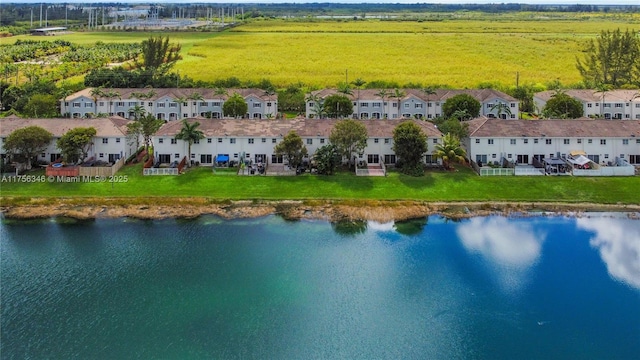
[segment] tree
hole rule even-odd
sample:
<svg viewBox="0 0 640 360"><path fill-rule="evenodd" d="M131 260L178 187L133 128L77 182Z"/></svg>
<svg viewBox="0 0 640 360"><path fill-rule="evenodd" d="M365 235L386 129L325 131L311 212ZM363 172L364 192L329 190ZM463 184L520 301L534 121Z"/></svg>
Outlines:
<svg viewBox="0 0 640 360"><path fill-rule="evenodd" d="M311 110L312 114L311 115L315 116L317 118L323 118L326 114L326 113L323 100L317 95L311 94L306 98L307 103L308 102L312 102L313 104Z"/></svg>
<svg viewBox="0 0 640 360"><path fill-rule="evenodd" d="M348 160L350 164L356 164L352 160L352 155L356 153L361 153L366 146L368 136L366 128L362 123L351 119L346 119L337 122L331 132L329 139L332 144L335 145L341 155Z"/></svg>
<svg viewBox="0 0 640 360"><path fill-rule="evenodd" d="M611 86L603 83L600 83L595 86L596 90L600 93L601 100L600 109L600 117L604 119L604 110L605 98L608 91L611 90Z"/></svg>
<svg viewBox="0 0 640 360"><path fill-rule="evenodd" d="M171 44L168 37L159 36L157 37L151 37L146 40L142 41L142 61L137 61L137 65L145 72L149 72L154 76L161 76L167 73L181 57L179 53L181 49L181 45L177 44Z"/></svg>
<svg viewBox="0 0 640 360"><path fill-rule="evenodd" d="M3 147L7 153L19 161L25 161L27 165L27 169L31 169L31 160L39 154L43 152L51 141L53 136L49 131L37 126L30 126L18 129L17 129L10 133L4 140Z"/></svg>
<svg viewBox="0 0 640 360"><path fill-rule="evenodd" d="M388 114L385 109L386 100L391 94L388 90L384 89L383 89L378 92L374 95L381 97L383 103L382 104L383 113L382 118L384 119L388 118Z"/></svg>
<svg viewBox="0 0 640 360"><path fill-rule="evenodd" d="M136 119L136 121L130 122L127 125L127 134L126 136L128 145L132 145L135 144L137 150L140 146L139 141L140 140L140 136L142 136L142 126L141 122Z"/></svg>
<svg viewBox="0 0 640 360"><path fill-rule="evenodd" d="M187 98L192 101L190 105L191 113L190 117L191 116L193 116L194 112L193 107L195 104L196 106L198 101L204 101L204 99L203 95L198 92L194 92L189 96Z"/></svg>
<svg viewBox="0 0 640 360"><path fill-rule="evenodd" d="M461 147L460 141L454 134L448 133L443 136L440 143L436 144L435 149L433 152L434 157L442 159L444 167L447 169L452 169L451 163L461 163L465 162L466 157L466 153L465 149Z"/></svg>
<svg viewBox="0 0 640 360"><path fill-rule="evenodd" d="M70 163L76 163L84 161L88 154L89 149L93 143L93 139L96 134L96 129L92 127L84 128L80 127L71 129L58 139L56 145L61 151L66 161Z"/></svg>
<svg viewBox="0 0 640 360"><path fill-rule="evenodd" d="M179 133L175 135L175 139L186 141L188 144L188 159L192 158L191 157L191 148L194 142L201 140L205 137L204 133L197 128L200 126L200 123L196 121L197 122L190 123L185 119L183 121L183 125ZM188 163L190 167L190 160Z"/></svg>
<svg viewBox="0 0 640 360"><path fill-rule="evenodd" d="M136 121L145 115L146 111L144 107L138 104L136 104L136 105L128 110L130 116L133 115L134 119Z"/></svg>
<svg viewBox="0 0 640 360"><path fill-rule="evenodd" d="M436 95L436 92L434 88L430 87L425 87L427 88L423 88L422 91L427 97L427 118L429 118L429 106L430 96L432 95ZM435 112L435 108L434 106L434 110Z"/></svg>
<svg viewBox="0 0 640 360"><path fill-rule="evenodd" d="M141 117L138 121L141 125L140 124L141 130L141 134L143 137L143 141L146 148L147 153L149 153L149 147L151 144L151 138L158 130L164 123L164 121L156 118L151 114L146 115Z"/></svg>
<svg viewBox="0 0 640 360"><path fill-rule="evenodd" d="M353 95L353 92L351 88L349 83L343 82L342 82L338 84L338 88L337 91L345 95Z"/></svg>
<svg viewBox="0 0 640 360"><path fill-rule="evenodd" d="M109 110L108 112L111 117L112 114L112 108L113 102L112 100L116 98L121 99L121 95L118 91L112 90L108 90L110 91L103 91L101 95L109 100Z"/></svg>
<svg viewBox="0 0 640 360"><path fill-rule="evenodd" d="M292 129L286 136L284 136L283 140L274 147L274 151L276 155L281 156L285 156L288 160L290 168L295 169L302 164L303 159L308 153L306 148L304 145L301 137L295 133Z"/></svg>
<svg viewBox="0 0 640 360"><path fill-rule="evenodd" d="M326 97L323 103L323 107L327 114L331 118L338 118L349 117L353 112L353 103L348 97L344 95L335 94Z"/></svg>
<svg viewBox="0 0 640 360"><path fill-rule="evenodd" d="M405 174L415 176L422 176L424 172L422 164L423 155L427 152L427 136L417 124L412 121L404 121L396 126L393 132L393 150L400 160L401 164L400 171Z"/></svg>
<svg viewBox="0 0 640 360"><path fill-rule="evenodd" d="M578 118L583 116L583 106L581 102L564 93L559 93L551 97L543 110L543 116L548 118L573 119Z"/></svg>
<svg viewBox="0 0 640 360"><path fill-rule="evenodd" d="M248 110L248 106L246 102L242 96L235 92L228 100L224 102L223 107L223 112L225 116L231 116L235 118L241 117L245 115Z"/></svg>
<svg viewBox="0 0 640 360"><path fill-rule="evenodd" d="M175 101L178 105L179 110L178 119L182 119L183 117L183 107L186 102L187 102L188 98L185 96L179 96L175 98L174 99L174 103Z"/></svg>
<svg viewBox="0 0 640 360"><path fill-rule="evenodd" d="M442 106L443 114L444 118L448 118L452 117L453 113L458 110L466 110L469 115L473 118L478 116L481 108L480 102L470 95L466 94L458 94L446 100Z"/></svg>
<svg viewBox="0 0 640 360"><path fill-rule="evenodd" d="M401 108L401 100L406 94L404 91L396 88L391 96L397 99L398 117L402 117Z"/></svg>
<svg viewBox="0 0 640 360"><path fill-rule="evenodd" d="M94 102L94 111L95 111L94 115L98 113L98 99L103 97L104 95L104 91L102 87L96 87L91 89L90 94Z"/></svg>
<svg viewBox="0 0 640 360"><path fill-rule="evenodd" d="M588 87L592 87L598 84L605 84L617 87L627 84L640 81L639 74L634 74L636 68L640 68L640 40L636 32L627 30L623 33L618 29L613 31L609 30L601 32L599 37L595 41L591 40L585 50L585 57L583 61L576 57L576 66Z"/></svg>
<svg viewBox="0 0 640 360"><path fill-rule="evenodd" d="M498 101L497 100L495 104L491 106L490 111L492 112L496 111L496 117L502 119L504 114L505 119L511 117L512 113L509 106L506 104L502 102Z"/></svg>
<svg viewBox="0 0 640 360"><path fill-rule="evenodd" d="M359 109L360 105L360 90L366 83L367 82L360 78L358 78L351 83L356 87L357 91L357 118L360 118L360 113Z"/></svg>
<svg viewBox="0 0 640 360"><path fill-rule="evenodd" d="M454 117L448 119L440 118L434 121L439 131L445 134L450 133L461 139L468 137L468 128L469 124L466 122L462 122L458 119Z"/></svg>
<svg viewBox="0 0 640 360"><path fill-rule="evenodd" d="M58 116L58 100L52 95L36 94L31 96L25 107L25 111L28 116L37 118L40 117L46 118Z"/></svg>
<svg viewBox="0 0 640 360"><path fill-rule="evenodd" d="M332 144L327 144L317 149L314 155L314 159L316 163L318 174L325 175L332 175L340 163L341 157L336 146Z"/></svg>

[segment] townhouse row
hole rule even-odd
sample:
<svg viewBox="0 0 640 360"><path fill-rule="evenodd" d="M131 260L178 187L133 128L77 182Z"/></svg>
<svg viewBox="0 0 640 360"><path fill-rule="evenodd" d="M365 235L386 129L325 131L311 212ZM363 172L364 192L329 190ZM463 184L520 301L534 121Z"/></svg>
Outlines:
<svg viewBox="0 0 640 360"><path fill-rule="evenodd" d="M533 164L534 159L566 157L570 153L578 151L585 153L594 162L605 165L619 158L635 165L640 165L640 120L513 120L482 117L469 121L470 136L462 141L470 159L481 164L500 162L504 159L517 164ZM273 120L261 119L187 119L191 122L198 121L205 137L191 146L191 154L185 141L174 139L182 126L182 121L168 122L152 137L156 159L162 163L171 163L184 157L204 165L212 165L217 162L235 160L270 163L282 163L285 159L275 155L274 148L288 132L293 130L301 137L310 154L329 142L329 136L337 120L298 118ZM70 129L76 127L95 127L98 133L89 151L89 157L114 163L121 157L129 157L135 150L135 142L126 138L126 124L131 121L115 116L106 118L86 119L21 119L13 117L0 119L0 149L6 137L15 129L33 125L41 126L54 134L54 139L49 146L37 159L46 162L54 161L61 155L54 142ZM368 132L367 145L362 154L358 154L358 160L371 164L385 163L392 166L398 160L393 150L393 130L404 119L383 119L376 122L361 120ZM428 153L424 159L425 163L435 163L431 153L441 140L442 133L430 122L412 120L428 135Z"/></svg>
<svg viewBox="0 0 640 360"><path fill-rule="evenodd" d="M584 117L598 117L606 119L625 120L640 120L640 90L612 90L608 91L586 90L567 90L562 92L577 100L582 104ZM543 91L535 94L533 99L537 109L541 112L544 108L549 100L559 92L556 91Z"/></svg>
<svg viewBox="0 0 640 360"><path fill-rule="evenodd" d="M125 118L134 119L136 108L163 120L170 121L199 117L223 118L223 103L235 94L239 94L247 104L247 112L243 118L258 119L276 117L278 110L277 96L261 89L227 89L223 91L203 88L156 88L152 89L120 88L108 89L98 92L93 88L87 88L68 96L60 101L61 114L73 118L82 118L98 114L116 115Z"/></svg>

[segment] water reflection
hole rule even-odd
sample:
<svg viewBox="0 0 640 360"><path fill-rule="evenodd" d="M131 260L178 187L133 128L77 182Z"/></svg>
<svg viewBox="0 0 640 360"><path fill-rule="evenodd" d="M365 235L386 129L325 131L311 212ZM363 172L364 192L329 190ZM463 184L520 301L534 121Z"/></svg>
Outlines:
<svg viewBox="0 0 640 360"><path fill-rule="evenodd" d="M403 235L409 236L413 236L421 234L428 222L428 217L422 217L424 218L419 218L396 222L394 225L395 230L399 233Z"/></svg>
<svg viewBox="0 0 640 360"><path fill-rule="evenodd" d="M501 286L508 291L518 290L526 280L527 270L534 265L540 256L542 245L546 236L541 233L536 233L529 223L516 223L503 217L488 217L486 218L473 218L457 227L456 232L466 250L472 253L478 253L489 262L492 266Z"/></svg>
<svg viewBox="0 0 640 360"><path fill-rule="evenodd" d="M590 240L591 246L599 250L600 256L605 263L610 276L631 286L640 289L640 227L637 220L610 218L579 218L576 222L578 228L589 231L595 234Z"/></svg>
<svg viewBox="0 0 640 360"><path fill-rule="evenodd" d="M361 220L340 220L342 221L332 222L331 225L334 231L338 234L344 236L354 236L365 233L367 229L367 225L368 225L367 221Z"/></svg>

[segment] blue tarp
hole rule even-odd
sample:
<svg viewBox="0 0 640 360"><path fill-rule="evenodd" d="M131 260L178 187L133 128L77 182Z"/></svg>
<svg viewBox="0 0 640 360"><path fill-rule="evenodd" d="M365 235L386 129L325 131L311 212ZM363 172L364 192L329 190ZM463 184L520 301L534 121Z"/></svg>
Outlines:
<svg viewBox="0 0 640 360"><path fill-rule="evenodd" d="M216 161L219 162L225 162L229 161L229 156L227 155L217 155Z"/></svg>

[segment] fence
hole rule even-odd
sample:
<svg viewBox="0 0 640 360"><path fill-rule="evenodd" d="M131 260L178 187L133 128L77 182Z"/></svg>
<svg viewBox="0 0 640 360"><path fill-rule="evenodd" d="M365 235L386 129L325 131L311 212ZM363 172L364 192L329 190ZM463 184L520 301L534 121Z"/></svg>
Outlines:
<svg viewBox="0 0 640 360"><path fill-rule="evenodd" d="M386 169L385 164L381 162L377 165L370 165L365 168L360 168L356 167L356 176L386 176Z"/></svg>
<svg viewBox="0 0 640 360"><path fill-rule="evenodd" d="M480 176L513 176L514 174L514 168L497 168L485 167L481 167L480 170Z"/></svg>
<svg viewBox="0 0 640 360"><path fill-rule="evenodd" d="M179 175L179 171L178 168L143 168L143 175Z"/></svg>
<svg viewBox="0 0 640 360"><path fill-rule="evenodd" d="M95 176L103 177L107 177L115 175L120 169L124 164L126 158L121 158L111 166L107 167L84 167L80 166L78 175L83 176L88 176L97 177Z"/></svg>
<svg viewBox="0 0 640 360"><path fill-rule="evenodd" d="M530 166L516 166L514 175L519 176L540 176L545 175L544 169L532 167Z"/></svg>
<svg viewBox="0 0 640 360"><path fill-rule="evenodd" d="M79 166L75 166L53 167L50 163L46 168L45 172L46 176L54 176L75 177L79 175Z"/></svg>
<svg viewBox="0 0 640 360"><path fill-rule="evenodd" d="M632 166L601 166L596 169L575 169L571 172L573 176L635 176L635 168Z"/></svg>

